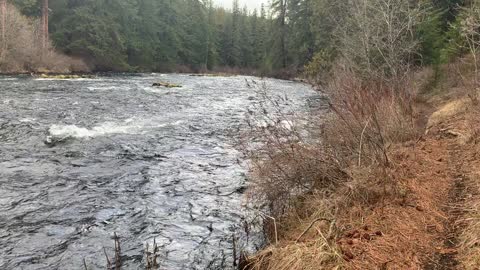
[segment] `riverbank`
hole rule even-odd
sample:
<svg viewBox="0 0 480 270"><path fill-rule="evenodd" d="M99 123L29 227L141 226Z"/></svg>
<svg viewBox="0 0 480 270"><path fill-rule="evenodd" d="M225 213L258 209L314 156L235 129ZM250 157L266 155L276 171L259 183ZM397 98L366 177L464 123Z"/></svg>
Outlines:
<svg viewBox="0 0 480 270"><path fill-rule="evenodd" d="M384 162L368 162L369 124L375 120L360 121L358 141L349 151L361 151L359 156L346 155L349 161L345 162L341 150L345 144L349 131L340 132L341 121L326 124L324 128L335 131L327 143L313 147L313 155L304 155L300 165L295 168L308 167L315 171L301 177L315 183L329 181L328 185L314 188L308 192L288 198L274 225L267 222L267 233L270 237L270 245L255 255L247 258L243 265L244 269L438 269L477 269L480 265L480 248L478 244L480 207L480 173L479 140L480 108L474 97L462 86L443 85L448 89L437 89L417 94L413 102L412 122L416 125L408 135L401 135L408 127L400 128L383 124L383 118L378 121L380 126L389 128L379 129L385 146L381 147L385 158ZM254 182L251 196L258 196L259 188L255 181L265 184L265 165L259 175L258 170L253 172ZM329 152L315 148L330 146L334 156L332 164L327 164ZM386 114L382 117L394 119L401 119L393 113ZM324 159L322 163L311 163L320 156ZM357 129L355 122L350 121L349 129ZM284 166L286 173L291 172L288 167ZM343 165L335 168L335 162ZM383 101L378 99L379 108ZM263 164L272 164L271 160Z"/></svg>
<svg viewBox="0 0 480 270"><path fill-rule="evenodd" d="M219 77L242 76L250 76L262 78L271 78L311 84L309 82L296 72L284 72L280 71L278 72L266 73L256 70L225 69L221 69L209 71L196 71L184 69L165 73L166 74L186 74L195 77ZM46 77L59 77L63 76L68 77L75 76L86 77L84 76L92 77L100 75L117 74L145 74L145 72L126 72L104 71L89 71L67 72L59 72L43 70L37 71L24 71L20 72L16 71L10 72L4 72L0 71L0 76L17 76ZM147 73L157 73L152 71Z"/></svg>

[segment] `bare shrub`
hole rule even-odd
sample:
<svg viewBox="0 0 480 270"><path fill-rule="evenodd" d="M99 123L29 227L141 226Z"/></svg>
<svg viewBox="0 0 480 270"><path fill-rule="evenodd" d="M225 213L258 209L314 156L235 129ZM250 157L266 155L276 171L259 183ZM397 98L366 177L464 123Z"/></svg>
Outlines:
<svg viewBox="0 0 480 270"><path fill-rule="evenodd" d="M459 25L455 25L460 34L462 40L459 45L460 47L468 52L469 57L463 57L464 67L469 67L473 74L473 76L464 76L459 72L461 76L468 95L474 104L478 104L479 100L480 79L479 68L480 38L480 2L476 0L470 2L469 6L462 9L460 16L460 21Z"/></svg>
<svg viewBox="0 0 480 270"><path fill-rule="evenodd" d="M42 48L39 24L37 20L30 19L21 14L14 5L7 5L6 27L5 40L3 40L4 48L0 54L0 72L9 73L36 72L69 73L67 72L84 72L89 70L85 63L78 59L73 59L67 56L57 53L50 44L47 49Z"/></svg>
<svg viewBox="0 0 480 270"><path fill-rule="evenodd" d="M321 124L315 122L318 137L313 140L307 140L284 113L277 111L279 118L271 119L272 114L263 108L268 125L260 126L251 123L250 137L261 137L260 149L256 148L246 155L252 162L252 181L251 196L266 201L275 218L289 212L291 206L305 196L320 191L330 192L338 188L339 184L351 179L353 175L349 170L352 166L363 167L375 172L376 178L381 180L383 192L387 192L389 175L387 170L391 165L389 150L393 144L405 142L415 138L419 133L415 125L413 102L417 90L411 79L411 55L415 55L418 43L413 36L416 25L421 21L424 11L421 6L415 5L406 0L397 1L383 0L350 1L347 6L350 16L347 23L339 31L341 38L340 60L330 70L330 82L323 87L330 99L331 115ZM277 100L267 100L270 104L279 105ZM371 181L358 176L358 180Z"/></svg>
<svg viewBox="0 0 480 270"><path fill-rule="evenodd" d="M285 213L298 196L311 193L316 190L333 188L337 183L346 177L336 156L334 149L329 148L308 132L310 125L318 124L306 121L301 115L292 110L288 98L280 96L271 96L266 93L266 86L254 83L250 85L255 88L262 101L248 114L247 123L249 128L242 137L241 148L250 163L251 171L251 180L248 195L249 199L268 207L270 214L277 218Z"/></svg>
<svg viewBox="0 0 480 270"><path fill-rule="evenodd" d="M414 138L417 133L414 122L414 111L412 104L417 91L412 79L412 65L414 57L418 53L419 42L414 35L416 28L424 19L428 10L426 6L407 0L362 0L358 1L349 1L346 7L348 15L344 24L336 31L340 42L340 59L333 73L333 78L325 89L331 100L331 108L335 114L326 139L345 155L351 154L358 166L376 164L386 167L390 165L388 150L393 143L403 142Z"/></svg>
<svg viewBox="0 0 480 270"><path fill-rule="evenodd" d="M411 63L418 50L419 41L414 34L416 28L423 20L427 13L427 7L419 3L408 0L350 0L346 6L348 15L344 24L338 27L337 32L341 45L339 50L344 60L355 73L362 76L366 79L386 82L393 86L400 86L404 79L410 72Z"/></svg>
<svg viewBox="0 0 480 270"><path fill-rule="evenodd" d="M288 109L288 99L283 97L273 97L266 95L265 85L257 86L257 90L263 101L254 110L260 114L251 113L247 119L249 129L243 137L241 148L250 162L251 170L251 184L249 194L250 199L266 204L274 217L278 217L285 213L292 202L292 199L319 189L329 189L345 177L345 173L341 170L341 165L333 150L315 138L309 138L310 134L302 134L301 130L305 131L306 126L300 127L302 120L300 116Z"/></svg>
<svg viewBox="0 0 480 270"><path fill-rule="evenodd" d="M415 137L418 133L413 120L413 110L411 106L413 97L413 85L404 84L405 88L401 91L395 91L387 84L381 81L365 81L347 69L337 69L335 76L326 90L330 96L331 108L334 113L327 126L325 140L338 151L342 152L341 156L350 156L358 166L375 164L389 166L388 148L394 143L405 142Z"/></svg>
<svg viewBox="0 0 480 270"><path fill-rule="evenodd" d="M277 216L285 212L286 208L290 205L292 199L303 194L311 192L318 189L323 189L332 188L343 175L338 165L330 153L313 148L291 144L282 144L283 150L276 152L270 154L267 159L259 160L254 161L252 189L251 191L257 196L262 193L261 198L268 202L270 210Z"/></svg>
<svg viewBox="0 0 480 270"><path fill-rule="evenodd" d="M417 139L420 133L416 125L413 103L418 90L412 79L412 64L419 44L414 35L416 28L422 21L426 13L425 7L408 0L349 0L345 5L348 15L345 23L337 29L339 45L337 62L330 65L321 54L307 71L310 77L322 82L321 88L329 97L330 112L327 118L320 121L309 118L309 122L314 124L317 138L303 137L294 124L282 125L289 118L269 119L272 125L252 129L255 138L263 138L260 149L248 156L252 161L252 187L250 196L268 203L274 217L279 217L277 223L282 241L271 246L253 258L249 269L339 269L344 261L349 259L349 254L341 251L334 240L343 228L334 228L335 234L325 225L313 225L319 218L328 220L331 227L338 218L348 225L355 223L345 217L356 213L348 211L354 207L361 212L370 209L390 195L397 196L400 184L395 181L395 160L390 156L394 145ZM305 230L310 234L305 243L297 240L304 235ZM313 74L317 70L324 70L325 74ZM326 78L330 79L328 83L323 83ZM272 115L266 111L267 118ZM382 203L381 210L387 204Z"/></svg>

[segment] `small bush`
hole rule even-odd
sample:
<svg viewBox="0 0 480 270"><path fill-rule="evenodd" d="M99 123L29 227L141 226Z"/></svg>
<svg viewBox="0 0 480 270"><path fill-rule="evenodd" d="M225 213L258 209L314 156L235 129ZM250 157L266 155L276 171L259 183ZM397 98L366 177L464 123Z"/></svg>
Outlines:
<svg viewBox="0 0 480 270"><path fill-rule="evenodd" d="M273 216L278 217L285 213L293 199L299 196L310 193L315 190L332 188L340 181L345 178L345 174L341 169L340 161L335 157L335 152L321 141L312 138L311 134L303 134L298 130L309 130L306 126L299 127L298 125L303 119L288 109L288 99L281 97L273 97L267 96L263 85L259 87L258 91L263 100L254 111L260 112L259 116L250 114L248 121L249 131L243 136L241 148L251 165L251 183L249 197L257 202L267 205Z"/></svg>
<svg viewBox="0 0 480 270"><path fill-rule="evenodd" d="M352 158L358 166L376 164L387 166L389 162L388 149L392 144L407 141L418 135L418 131L415 126L413 115L414 111L412 105L415 91L413 85L408 83L398 84L403 85L403 89L396 89L380 81L366 81L358 77L347 69L339 68L326 90L330 97L330 107L334 113L326 126L326 133L325 140L344 156Z"/></svg>

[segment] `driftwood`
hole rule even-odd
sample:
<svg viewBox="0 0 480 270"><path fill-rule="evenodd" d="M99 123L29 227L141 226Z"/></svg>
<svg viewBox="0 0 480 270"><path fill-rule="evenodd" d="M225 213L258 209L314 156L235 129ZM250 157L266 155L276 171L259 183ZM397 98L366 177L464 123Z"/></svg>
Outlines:
<svg viewBox="0 0 480 270"><path fill-rule="evenodd" d="M155 87L159 87L174 88L178 88L182 87L181 85L169 83L167 82L156 82L151 86Z"/></svg>

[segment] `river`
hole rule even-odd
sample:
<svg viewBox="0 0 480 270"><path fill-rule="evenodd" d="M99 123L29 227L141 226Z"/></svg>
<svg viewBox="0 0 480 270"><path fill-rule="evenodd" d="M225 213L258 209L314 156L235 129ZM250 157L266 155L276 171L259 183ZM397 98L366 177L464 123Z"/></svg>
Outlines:
<svg viewBox="0 0 480 270"><path fill-rule="evenodd" d="M297 110L308 110L308 102L318 96L311 88L303 84L279 80L239 76L229 77L194 77L186 75L141 74L137 75L106 75L93 79L59 80L24 77L0 77L0 269L83 269L83 259L90 269L105 269L106 262L103 247L113 256L113 231L119 235L125 269L144 269L144 243L152 243L154 238L159 245L161 269L224 269L231 266L232 246L232 235L241 223L244 215L242 204L246 181L246 169L234 142L244 125L245 115L255 108L261 98L256 89L250 86L255 81L266 85L267 93L289 97L290 105ZM151 87L152 83L160 80L181 84L181 88L165 88Z"/></svg>

